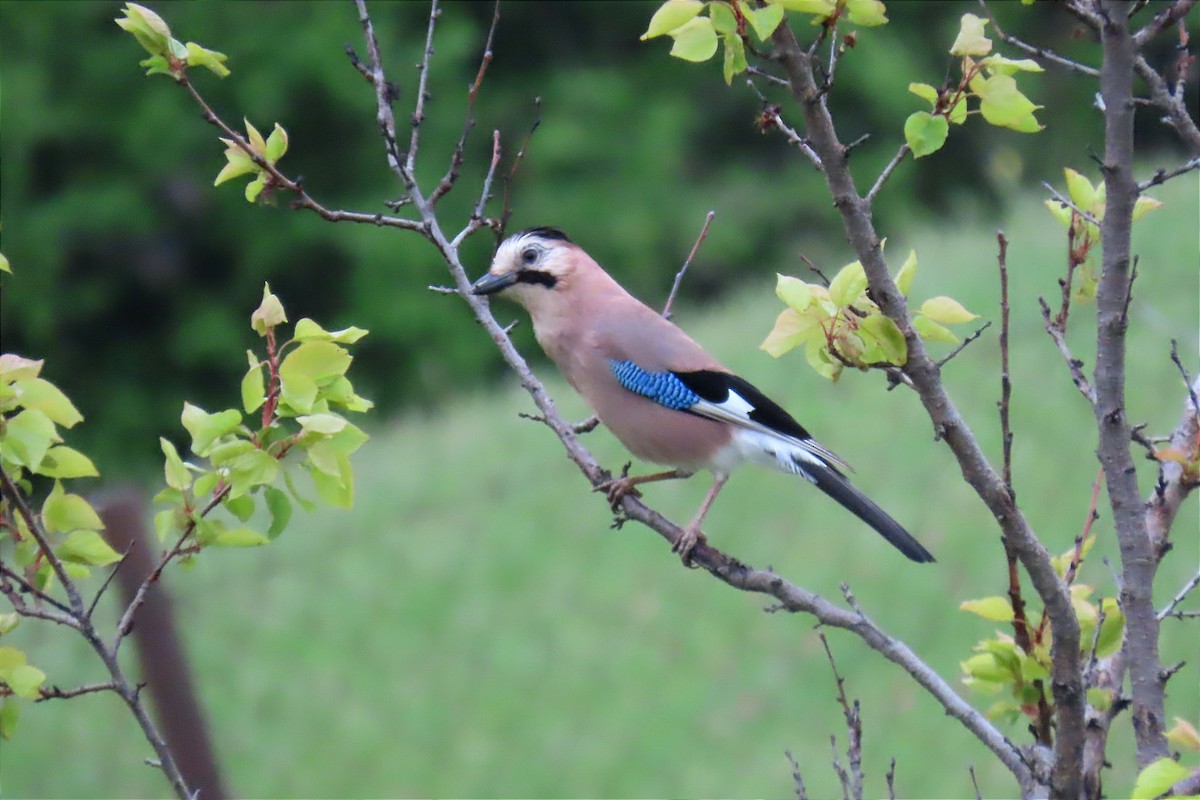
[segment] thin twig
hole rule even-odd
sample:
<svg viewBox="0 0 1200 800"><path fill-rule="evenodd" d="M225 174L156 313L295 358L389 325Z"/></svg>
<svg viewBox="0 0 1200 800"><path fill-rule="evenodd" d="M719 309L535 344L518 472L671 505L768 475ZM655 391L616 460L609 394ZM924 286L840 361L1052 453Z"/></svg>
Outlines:
<svg viewBox="0 0 1200 800"><path fill-rule="evenodd" d="M683 279L693 260L700 246L707 236L709 227L715 216L715 210L710 210L707 214L701 230L681 268L676 275L671 289L661 314L666 319L671 320L671 306L678 292Z"/></svg>
<svg viewBox="0 0 1200 800"><path fill-rule="evenodd" d="M1172 339L1170 357L1183 379L1185 386L1187 387L1188 395L1193 413L1200 413L1200 406L1191 376L1181 360L1178 351L1178 343L1176 339Z"/></svg>
<svg viewBox="0 0 1200 800"><path fill-rule="evenodd" d="M906 141L900 147L896 153L882 171L864 198L864 202L869 206L873 203L878 194L886 182L905 157L912 150Z"/></svg>
<svg viewBox="0 0 1200 800"><path fill-rule="evenodd" d="M30 533L34 538L42 554L66 592L71 611L76 618L84 614L82 598L74 582L68 574L62 561L50 545L46 534L30 508L23 495L17 488L8 473L0 466L0 489L2 493L24 521Z"/></svg>
<svg viewBox="0 0 1200 800"><path fill-rule="evenodd" d="M988 320L973 332L967 336L952 350L945 356L936 362L939 369L943 367L951 360L957 356L971 344L981 337L983 332L990 328L992 322Z"/></svg>
<svg viewBox="0 0 1200 800"><path fill-rule="evenodd" d="M1016 37L1006 33L1001 29L985 0L979 0L979 4L992 24L992 31L1004 42L1022 51L1037 60L1056 65L1089 77L1099 78L1099 70L1068 59L1050 50L1031 45Z"/></svg>
<svg viewBox="0 0 1200 800"><path fill-rule="evenodd" d="M1198 572L1179 590L1169 603L1157 612L1157 618L1161 621L1168 617L1173 615L1177 607L1197 585L1200 585L1200 572Z"/></svg>
<svg viewBox="0 0 1200 800"><path fill-rule="evenodd" d="M973 765L969 765L968 769L976 800L982 800L982 796L976 777Z"/></svg>
<svg viewBox="0 0 1200 800"><path fill-rule="evenodd" d="M1051 194L1054 200L1071 209L1085 220L1099 227L1100 223L1093 214L1082 209L1069 198L1063 195L1048 182L1043 181L1042 184Z"/></svg>
<svg viewBox="0 0 1200 800"><path fill-rule="evenodd" d="M134 542L131 541L122 554L120 560L114 564L100 587L97 591L85 614L86 618L91 618L102 596L110 585L117 573L122 567L128 558L134 546Z"/></svg>
<svg viewBox="0 0 1200 800"><path fill-rule="evenodd" d="M896 795L894 782L895 780L896 760L893 756L890 760L889 768L885 776L885 779L888 791L888 800L896 800Z"/></svg>
<svg viewBox="0 0 1200 800"><path fill-rule="evenodd" d="M791 766L794 790L796 800L808 800L808 795L801 773L799 764L789 749L784 752Z"/></svg>
<svg viewBox="0 0 1200 800"><path fill-rule="evenodd" d="M505 233L512 211L511 201L513 188L517 174L533 136L539 128L542 122L541 113L541 97L537 96L534 100L534 106L535 114L534 119L526 136L515 156L509 171L505 179L505 184L501 214L498 225L495 231L497 244L501 241Z"/></svg>
<svg viewBox="0 0 1200 800"><path fill-rule="evenodd" d="M418 67L419 72L418 89L411 121L410 143L406 158L406 169L409 174L415 175L415 160L418 152L420 130L425 117L425 105L429 98L427 86L432 56L434 52L433 39L437 20L440 15L438 0L431 0L430 11L422 60Z"/></svg>
<svg viewBox="0 0 1200 800"><path fill-rule="evenodd" d="M121 692L118 686L114 681L84 685L65 690L55 686L44 687L39 690L39 697L35 698L35 702L41 702L54 699L67 699L87 694L103 692Z"/></svg>
<svg viewBox="0 0 1200 800"><path fill-rule="evenodd" d="M1071 378L1076 387L1088 402L1094 406L1096 402L1096 395L1083 371L1083 362L1073 356L1060 329L1053 322L1050 309L1044 298L1038 298L1042 309L1045 329L1057 346L1068 367Z"/></svg>
<svg viewBox="0 0 1200 800"><path fill-rule="evenodd" d="M1003 232L997 231L998 253L998 265L1001 295L1000 303L1001 319L1001 329L999 339L1001 362L1001 397L999 403L999 412L1002 434L1003 470L1004 481L1010 495L1015 500L1012 473L1012 447L1013 435L1010 422L1011 381L1009 363L1009 347L1010 313L1006 256L1008 242Z"/></svg>
<svg viewBox="0 0 1200 800"><path fill-rule="evenodd" d="M1151 178L1138 184L1138 192L1143 192L1154 186L1160 185L1170 179L1194 170L1200 168L1200 157L1196 157L1169 171L1164 168L1159 168Z"/></svg>
<svg viewBox="0 0 1200 800"><path fill-rule="evenodd" d="M856 698L852 705L848 700L844 688L844 679L839 672L826 637L823 631L817 631L835 679L837 691L837 700L842 709L847 728L848 744L847 755L849 767L843 786L853 800L861 800L863 788L863 776L861 766L861 748L862 732L859 702ZM839 772L839 778L844 773Z"/></svg>

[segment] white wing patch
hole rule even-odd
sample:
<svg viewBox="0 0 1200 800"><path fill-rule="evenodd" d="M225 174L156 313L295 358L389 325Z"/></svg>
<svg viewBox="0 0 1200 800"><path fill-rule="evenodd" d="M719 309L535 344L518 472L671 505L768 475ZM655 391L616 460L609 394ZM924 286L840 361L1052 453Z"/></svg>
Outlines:
<svg viewBox="0 0 1200 800"><path fill-rule="evenodd" d="M800 439L784 434L750 418L755 406L731 388L726 400L720 403L701 400L691 406L686 410L697 415L732 424L745 431L760 435L755 437L736 437L734 447L738 452L738 456L731 452L727 454L739 461L748 461L774 467L787 472L804 472L798 462L805 462L827 466L834 466L850 472L854 471L842 458L812 438ZM767 458L756 458L750 449L755 449L764 454Z"/></svg>

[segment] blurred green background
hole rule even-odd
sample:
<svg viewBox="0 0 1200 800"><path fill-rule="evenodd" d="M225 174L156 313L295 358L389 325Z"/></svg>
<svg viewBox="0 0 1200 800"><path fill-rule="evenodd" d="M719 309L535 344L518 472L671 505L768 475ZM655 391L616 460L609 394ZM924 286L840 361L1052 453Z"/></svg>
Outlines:
<svg viewBox="0 0 1200 800"><path fill-rule="evenodd" d="M241 796L487 795L578 796L778 796L790 792L785 747L797 754L814 797L836 792L827 735L845 736L829 670L807 620L759 613L763 603L681 569L656 537L634 527L607 533L608 516L546 431L515 417L531 408L461 304L423 289L445 280L443 264L419 237L369 226L331 225L306 212L247 206L234 184L212 189L223 146L169 79L141 77L141 49L112 23L117 3L0 3L2 249L17 272L3 283L2 349L48 360L47 375L70 393L88 420L69 440L92 453L105 477L154 482L160 434L178 439L183 398L212 409L235 405L244 349L257 343L246 321L268 279L292 316L371 328L354 367L360 391L381 403L360 461L357 508L302 517L275 547L252 553L214 552L170 583L229 784ZM718 215L677 307L677 322L784 405L859 470L858 482L937 553L938 565L912 566L833 504L786 477L750 471L731 481L707 528L717 545L833 597L846 579L872 614L949 678L991 626L954 610L960 601L1004 589L995 530L909 392L884 393L880 377L848 375L836 386L816 378L798 355L775 362L756 349L780 308L772 293L775 272L802 274L801 252L831 271L851 258L819 175L778 137L754 130L758 101L743 85L723 86L717 62L692 66L667 57L667 42L638 43L656 3L505 3L462 182L441 206L451 227L473 204L493 129L501 129L508 159L524 139L540 96L542 122L515 183L513 227L561 225L639 296L660 303L709 208ZM1060 182L1063 165L1097 176L1088 154L1104 148L1090 83L1049 73L1021 78L1048 128L1035 137L970 124L934 157L900 166L875 212L893 255L915 247L922 261L913 295L952 294L985 318L996 319L995 228L1011 239L1017 491L1050 549L1064 551L1082 523L1096 469L1093 426L1041 324L1035 298L1056 295L1066 237L1040 205L1038 181ZM327 206L374 212L401 190L384 165L369 91L340 49L362 41L352 5L328 3L155 4L179 36L228 53L232 77L196 76L202 92L226 119L285 125L292 143L282 165ZM1172 337L1192 364L1197 350L1197 183L1194 173L1154 192L1168 204L1137 225L1141 270L1132 310L1130 416L1158 433L1174 425L1183 395L1167 353ZM989 796L1016 793L1003 771L899 671L847 635L830 637L851 691L863 699L869 793L881 794L888 758L895 755L902 796L965 796L973 763ZM159 796L167 787L141 760L150 752L115 699L98 696L26 709L16 740L0 743L0 789L10 796ZM866 32L839 66L834 108L843 140L873 133L853 157L860 183L871 180L896 150L904 117L922 106L906 83L942 81L959 17L976 3L890 3L892 25ZM419 176L429 186L441 176L459 131L492 5L448 2L440 22ZM948 368L947 380L989 452L998 455L995 327ZM423 2L372 5L390 77L401 85L400 118L411 105L428 8ZM61 686L98 678L92 658L61 632L25 624L14 639ZM1092 62L1096 53L1055 8L996 4L1005 28ZM1197 645L1171 620L1163 660L1187 658L1167 710L1195 720ZM1195 500L1182 513L1159 589L1168 598L1198 562ZM1147 112L1140 121L1141 173L1181 160L1171 134ZM650 500L675 519L690 515L706 486L699 480L651 488ZM1091 364L1090 308L1073 316L1075 352ZM612 467L625 457L605 431L587 440ZM479 235L466 251L477 273L486 267L491 241ZM566 412L582 418L585 408L544 368ZM1084 577L1111 595L1108 573L1094 558ZM1116 553L1102 512L1096 555ZM516 333L523 352L540 357L526 323ZM1124 729L1113 742L1118 763L1131 747ZM1114 794L1129 790L1126 768L1111 777Z"/></svg>

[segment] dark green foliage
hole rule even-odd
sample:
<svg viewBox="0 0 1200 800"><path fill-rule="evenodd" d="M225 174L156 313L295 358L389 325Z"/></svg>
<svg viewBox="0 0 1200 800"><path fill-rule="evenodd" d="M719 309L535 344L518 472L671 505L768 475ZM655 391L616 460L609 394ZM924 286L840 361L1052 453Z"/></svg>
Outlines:
<svg viewBox="0 0 1200 800"><path fill-rule="evenodd" d="M89 419L77 442L110 475L156 461L155 434L173 429L180 396L212 408L239 374L228 354L245 348L244 304L267 279L296 313L344 326L351 318L374 331L358 355L363 392L387 406L431 402L502 368L459 304L423 289L445 279L440 259L415 235L352 224L328 224L309 212L247 207L238 184L213 188L224 148L184 92L163 76L146 78L137 63L146 54L113 23L119 3L4 3L0 42L5 125L0 145L6 253L18 274L6 282L0 326L5 350L50 359L54 377ZM483 87L461 184L442 204L449 223L465 219L489 153L491 130L501 129L507 165L525 137L541 96L543 121L515 184L513 227L560 224L641 297L661 299L710 207L719 214L684 292L701 297L739 281L759 281L768 292L776 271L798 273L801 251L823 264L844 262L841 232L814 171L778 137L754 132L757 101L738 79L726 89L716 61L699 68L668 57L664 42L639 42L655 3L505 3L491 67ZM328 207L372 211L401 193L383 158L370 89L345 60L343 41L362 49L356 14L344 3L153 4L181 40L199 42L229 55L229 79L195 69L193 78L217 111L232 123L244 115L265 132L279 121L292 142L283 166ZM941 213L991 205L1024 177L1045 178L1050 164L1079 163L1083 146L1100 143L1099 116L1089 111L1080 82L1048 79L1030 82L1030 97L1056 111L1034 147L1005 131L953 138L932 167L903 165L878 205L878 216L902 222L924 204ZM862 182L877 173L901 141L902 120L921 105L904 89L914 74L935 85L946 72L945 46L912 49L917 38L952 42L960 14L975 5L902 3L892 7L892 24L869 32L880 44L854 49L839 64L835 109L848 139L869 131L875 138L853 156ZM465 113L466 87L475 75L492 4L449 2L439 25L418 174L428 191L444 172ZM403 123L411 108L428 10L423 3L379 3L373 10L389 74L402 88L396 114ZM1070 27L1051 10L1000 7L1003 24L1070 51ZM465 252L482 272L490 256L491 238L480 234Z"/></svg>

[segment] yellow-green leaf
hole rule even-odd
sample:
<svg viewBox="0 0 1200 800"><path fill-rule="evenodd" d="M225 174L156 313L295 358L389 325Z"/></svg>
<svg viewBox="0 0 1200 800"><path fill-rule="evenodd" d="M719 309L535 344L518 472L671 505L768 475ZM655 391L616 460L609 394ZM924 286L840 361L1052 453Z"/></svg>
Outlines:
<svg viewBox="0 0 1200 800"><path fill-rule="evenodd" d="M19 404L28 409L40 409L54 422L69 429L84 419L67 396L49 381L38 377L19 382L17 386Z"/></svg>
<svg viewBox="0 0 1200 800"><path fill-rule="evenodd" d="M743 0L738 0L738 5L744 15L760 41L767 41L783 20L784 8L778 5L768 5L761 8L752 8ZM714 12L710 10L710 16Z"/></svg>
<svg viewBox="0 0 1200 800"><path fill-rule="evenodd" d="M933 321L944 325L964 323L977 319L978 315L971 313L957 301L947 296L938 296L927 300L921 305L918 313Z"/></svg>
<svg viewBox="0 0 1200 800"><path fill-rule="evenodd" d="M908 90L914 94L930 103L930 107L936 107L938 99L938 90L931 85L923 83L917 83L913 82L908 85Z"/></svg>
<svg viewBox="0 0 1200 800"><path fill-rule="evenodd" d="M1150 211L1162 207L1163 203L1156 199L1146 196L1141 196L1136 200L1132 214L1132 219L1135 220L1139 219Z"/></svg>
<svg viewBox="0 0 1200 800"><path fill-rule="evenodd" d="M1035 132L1041 128L1032 113L1042 107L1036 105L1020 92L1013 77L1009 75L996 74L981 82L972 81L971 85L981 100L980 109L983 116L990 124L1015 130L1019 132Z"/></svg>
<svg viewBox="0 0 1200 800"><path fill-rule="evenodd" d="M675 41L669 55L692 62L705 62L715 54L718 44L717 35L709 18L705 17L696 17L669 33Z"/></svg>
<svg viewBox="0 0 1200 800"><path fill-rule="evenodd" d="M265 391L263 371L263 365L259 363L252 366L243 377L240 386L240 392L244 410L248 414L252 413L262 406L265 401Z"/></svg>
<svg viewBox="0 0 1200 800"><path fill-rule="evenodd" d="M160 437L160 446L165 458L164 467L164 474L167 485L176 489L185 490L191 486L192 480L192 474L183 463L173 443L164 438Z"/></svg>
<svg viewBox="0 0 1200 800"><path fill-rule="evenodd" d="M260 305L251 315L251 327L262 336L266 336L267 329L275 327L287 321L286 315L280 300L270 291L269 283L264 283L263 296Z"/></svg>
<svg viewBox="0 0 1200 800"><path fill-rule="evenodd" d="M867 281L863 267L859 261L854 261L842 268L832 280L828 288L830 300L839 307L847 306L857 301L867 287Z"/></svg>
<svg viewBox="0 0 1200 800"><path fill-rule="evenodd" d="M224 54L204 48L193 42L188 42L185 47L187 55L186 61L189 66L202 66L208 69L221 78L227 77L231 71L224 65L228 57Z"/></svg>
<svg viewBox="0 0 1200 800"><path fill-rule="evenodd" d="M944 145L948 135L949 121L943 116L934 116L928 112L918 111L910 115L906 120L904 126L904 133L905 139L916 159L934 153Z"/></svg>
<svg viewBox="0 0 1200 800"><path fill-rule="evenodd" d="M777 274L776 296L792 309L798 312L804 312L812 302L813 295L809 284L795 277Z"/></svg>
<svg viewBox="0 0 1200 800"><path fill-rule="evenodd" d="M286 153L288 145L288 136L285 130L276 122L271 134L268 137L265 144L264 157L267 161L273 164Z"/></svg>
<svg viewBox="0 0 1200 800"><path fill-rule="evenodd" d="M642 41L673 32L698 15L705 5L699 0L668 0L658 8L652 17L646 32L640 37Z"/></svg>
<svg viewBox="0 0 1200 800"><path fill-rule="evenodd" d="M784 10L816 15L820 19L830 16L836 10L836 0L767 0L768 4L781 6Z"/></svg>
<svg viewBox="0 0 1200 800"><path fill-rule="evenodd" d="M121 556L115 551L101 535L94 530L77 530L69 535L57 549L58 556L65 561L80 564L88 564L96 566L105 566L120 560Z"/></svg>
<svg viewBox="0 0 1200 800"><path fill-rule="evenodd" d="M8 258L1 253L0 254L0 271L10 274L12 274L12 272Z"/></svg>
<svg viewBox="0 0 1200 800"><path fill-rule="evenodd" d="M250 547L268 544L270 540L259 532L249 528L236 528L219 532L213 539L210 544L221 547Z"/></svg>
<svg viewBox="0 0 1200 800"><path fill-rule="evenodd" d="M1052 215L1056 219L1066 228L1070 227L1073 212L1071 208L1064 203L1056 200L1045 200L1044 203Z"/></svg>
<svg viewBox="0 0 1200 800"><path fill-rule="evenodd" d="M33 469L40 465L51 445L62 441L54 424L43 411L36 409L25 409L5 421L4 429L0 436L0 455L13 463Z"/></svg>
<svg viewBox="0 0 1200 800"><path fill-rule="evenodd" d="M902 294L907 297L909 293L915 274L918 264L917 258L914 250L910 250L910 253L898 273L895 280L897 287Z"/></svg>
<svg viewBox="0 0 1200 800"><path fill-rule="evenodd" d="M1013 612L1011 604L1008 598L1001 596L992 596L979 599L965 601L959 605L960 610L972 613L990 621L1005 622L1013 620Z"/></svg>
<svg viewBox="0 0 1200 800"><path fill-rule="evenodd" d="M868 27L880 26L887 23L886 8L881 0L847 0L846 4L849 20L852 24Z"/></svg>
<svg viewBox="0 0 1200 800"><path fill-rule="evenodd" d="M1064 171L1069 198L1081 209L1089 209L1096 201L1097 190L1088 179L1073 169L1065 168Z"/></svg>
<svg viewBox="0 0 1200 800"><path fill-rule="evenodd" d="M12 353L6 353L0 356L0 383L11 383L18 380L33 378L38 376L44 364L44 360L38 360L28 359Z"/></svg>
<svg viewBox="0 0 1200 800"><path fill-rule="evenodd" d="M1166 734L1166 738L1176 746L1187 749L1200 751L1200 732L1188 721L1179 717L1174 717L1175 724Z"/></svg>
<svg viewBox="0 0 1200 800"><path fill-rule="evenodd" d="M960 30L950 50L950 55L963 56L979 56L988 54L992 47L992 42L984 34L984 28L988 21L968 12L962 16L960 23Z"/></svg>
<svg viewBox="0 0 1200 800"><path fill-rule="evenodd" d="M98 472L92 461L85 455L72 448L60 445L52 447L48 450L42 462L35 472L48 477L65 479L99 476Z"/></svg>
<svg viewBox="0 0 1200 800"><path fill-rule="evenodd" d="M727 85L731 85L733 77L746 70L748 66L744 44L739 35L729 34L722 37L724 47L723 76Z"/></svg>
<svg viewBox="0 0 1200 800"><path fill-rule="evenodd" d="M786 308L779 314L772 330L759 347L773 357L777 358L803 343L815 332L820 330L819 323L811 316L798 314L793 308Z"/></svg>
<svg viewBox="0 0 1200 800"><path fill-rule="evenodd" d="M924 316L919 315L914 318L913 327L924 341L941 342L954 344L959 342L958 336L943 326Z"/></svg>
<svg viewBox="0 0 1200 800"><path fill-rule="evenodd" d="M104 527L99 515L83 497L65 492L60 481L56 481L42 508L43 523L49 533L66 532L82 529L96 531Z"/></svg>
<svg viewBox="0 0 1200 800"><path fill-rule="evenodd" d="M907 354L907 346L904 336L894 321L882 314L873 314L860 320L860 333L869 336L878 343L888 362L900 366L906 364Z"/></svg>
<svg viewBox="0 0 1200 800"><path fill-rule="evenodd" d="M1131 796L1133 800L1152 800L1168 792L1174 784L1190 775L1190 771L1171 758L1163 757L1150 764L1139 773Z"/></svg>

